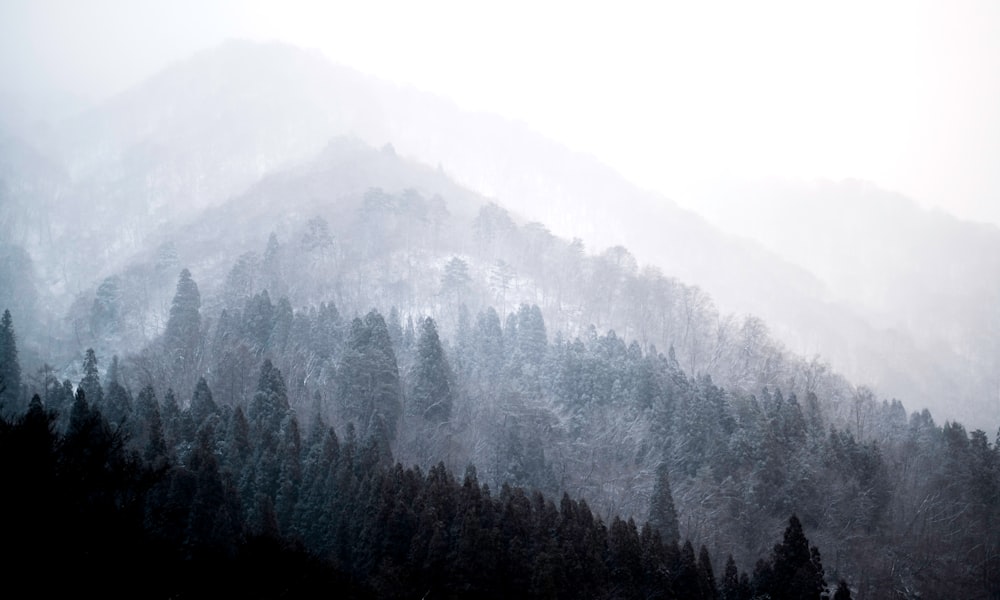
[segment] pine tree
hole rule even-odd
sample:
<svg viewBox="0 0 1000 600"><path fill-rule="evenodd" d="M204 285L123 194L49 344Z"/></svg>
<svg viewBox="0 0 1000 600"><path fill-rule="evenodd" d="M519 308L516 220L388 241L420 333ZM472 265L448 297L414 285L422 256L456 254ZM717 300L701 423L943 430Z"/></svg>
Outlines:
<svg viewBox="0 0 1000 600"><path fill-rule="evenodd" d="M337 370L337 397L347 420L355 421L368 437L380 429L390 442L395 438L397 426L402 410L399 370L388 329L381 315L373 309L363 320L355 319L352 323L348 339Z"/></svg>
<svg viewBox="0 0 1000 600"><path fill-rule="evenodd" d="M112 276L103 280L97 290L95 299L92 305L90 319L92 333L96 336L109 335L118 335L121 331L121 304L122 300L121 285L121 278L117 276Z"/></svg>
<svg viewBox="0 0 1000 600"><path fill-rule="evenodd" d="M669 482L669 470L666 463L661 463L657 469L657 477L652 495L650 499L649 516L649 522L654 528L658 529L665 543L670 544L675 544L679 542L679 528L678 519Z"/></svg>
<svg viewBox="0 0 1000 600"><path fill-rule="evenodd" d="M191 417L196 428L200 427L210 416L219 414L219 409L217 405L214 401L210 390L204 377L200 377L196 385L190 406Z"/></svg>
<svg viewBox="0 0 1000 600"><path fill-rule="evenodd" d="M287 397L287 390L284 379L279 369L275 368L269 359L265 359L261 367L258 383L257 390L248 408L247 416L254 438L258 440L268 440L278 435L282 423L290 409Z"/></svg>
<svg viewBox="0 0 1000 600"><path fill-rule="evenodd" d="M132 411L132 397L128 390L122 386L119 380L119 362L117 356L113 356L111 365L108 370L107 377L107 397L103 410L105 417L109 422L117 427L124 423L129 417Z"/></svg>
<svg viewBox="0 0 1000 600"><path fill-rule="evenodd" d="M454 400L451 385L452 374L440 342L434 320L428 317L421 322L418 341L413 390L409 399L414 412L433 424L439 424L447 421L450 417Z"/></svg>
<svg viewBox="0 0 1000 600"><path fill-rule="evenodd" d="M184 441L184 426L181 412L172 388L168 388L163 398L161 415L163 422L163 427L165 438L168 448L175 448Z"/></svg>
<svg viewBox="0 0 1000 600"><path fill-rule="evenodd" d="M705 600L716 600L718 597L718 592L714 576L714 572L712 566L710 556L706 547L702 545L699 552L697 567L698 569L699 585L701 592L701 597Z"/></svg>
<svg viewBox="0 0 1000 600"><path fill-rule="evenodd" d="M88 348L85 354L83 365L84 376L80 382L79 387L84 390L88 402L92 405L97 406L101 406L103 402L104 394L100 379L98 367L98 360L94 351L92 348Z"/></svg>
<svg viewBox="0 0 1000 600"><path fill-rule="evenodd" d="M201 302L200 293L187 268L181 270L164 335L164 344L169 365L175 377L181 374L190 374L195 368L200 358L201 346L201 321L200 310Z"/></svg>
<svg viewBox="0 0 1000 600"><path fill-rule="evenodd" d="M480 378L484 379L488 389L492 389L499 383L504 363L504 344L503 331L499 316L491 306L477 315L474 337L474 347L476 355L476 369Z"/></svg>
<svg viewBox="0 0 1000 600"><path fill-rule="evenodd" d="M457 257L453 257L446 265L444 271L441 284L441 291L442 295L449 297L456 308L462 302L465 295L467 295L472 282L471 276L469 275L467 262Z"/></svg>
<svg viewBox="0 0 1000 600"><path fill-rule="evenodd" d="M12 318L9 310L5 310L0 325L0 413L5 412L15 414L21 411L21 368L19 363L15 332L12 323Z"/></svg>
<svg viewBox="0 0 1000 600"><path fill-rule="evenodd" d="M741 600L739 576L739 572L732 555L730 554L727 559L721 586L721 596L722 600Z"/></svg>
<svg viewBox="0 0 1000 600"><path fill-rule="evenodd" d="M281 444L279 448L279 455L280 466L278 487L275 499L275 510L280 530L283 534L290 535L293 530L296 504L299 500L302 483L301 446L301 439L297 420L293 413L286 418L283 428Z"/></svg>
<svg viewBox="0 0 1000 600"><path fill-rule="evenodd" d="M689 540L685 540L680 552L675 570L673 585L675 592L679 598L701 598L701 585L697 561L693 547Z"/></svg>
<svg viewBox="0 0 1000 600"><path fill-rule="evenodd" d="M803 532L798 516L792 515L784 534L783 541L775 546L772 555L772 578L769 592L775 600L798 600L819 599L826 590L823 570L818 550L815 546L810 548L808 540Z"/></svg>
<svg viewBox="0 0 1000 600"><path fill-rule="evenodd" d="M833 596L833 600L851 600L852 596L849 585L847 583L844 579L841 579L838 584L838 586Z"/></svg>
<svg viewBox="0 0 1000 600"><path fill-rule="evenodd" d="M167 465L168 453L159 406L153 386L147 386L139 392L136 402L135 418L132 422L132 440L142 452L143 459L154 469L159 469Z"/></svg>

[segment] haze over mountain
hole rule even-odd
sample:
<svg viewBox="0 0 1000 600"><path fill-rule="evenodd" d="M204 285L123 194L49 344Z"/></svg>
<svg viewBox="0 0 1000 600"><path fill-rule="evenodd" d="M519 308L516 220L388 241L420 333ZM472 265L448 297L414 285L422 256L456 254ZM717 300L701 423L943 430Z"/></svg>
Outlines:
<svg viewBox="0 0 1000 600"><path fill-rule="evenodd" d="M4 160L30 165L11 174L5 213L10 240L28 249L46 281L56 289L81 290L96 277L112 273L127 255L144 247L148 235L171 221L189 218L245 189L265 174L314 156L335 135L353 135L375 147L391 145L399 154L436 167L459 182L567 238L578 237L595 252L623 244L643 264L655 265L667 274L704 288L725 312L760 315L791 350L806 355L819 354L852 379L941 416L992 427L998 419L991 353L969 361L967 337L956 331L940 339L878 318L870 309L901 315L909 294L901 293L874 307L859 303L843 289L844 282L805 258L821 242L795 236L811 228L802 226L739 229L742 238L722 233L699 216L658 195L637 188L595 159L567 150L520 125L495 116L464 112L448 101L379 80L332 63L316 53L285 45L232 42L177 63L137 86L33 139L35 150L12 137ZM878 246L864 256L878 257L912 247L921 234L881 245L908 221L903 214L900 220L882 220ZM709 214L742 215L741 224L757 223L771 212L752 209L754 195L731 191L726 208ZM68 247L91 249L54 261L38 260L53 248L53 235ZM966 298L958 307L978 302L979 296L964 286L983 279L975 276L954 282L953 293ZM871 280L887 281L895 264L865 259ZM95 238L86 223L100 223L114 216L113 239ZM55 198L72 197L71 207L53 210ZM972 241L967 235L949 238L961 247ZM849 228L863 224L863 219L839 221ZM855 272L848 258L839 268ZM91 254L101 261L75 262ZM34 172L52 173L40 181ZM948 261L944 250L934 256Z"/></svg>
<svg viewBox="0 0 1000 600"><path fill-rule="evenodd" d="M188 56L70 118L26 124L21 114L0 120L0 459L14 493L0 496L0 517L14 523L1 558L33 578L54 563L62 574L168 571L175 577L149 585L150 597L199 596L218 586L292 597L338 587L353 597L407 597L416 589L441 597L806 598L852 598L995 597L1000 584L1000 439L990 440L1000 421L1000 230L921 208L903 196L857 181L716 186L680 204L634 184L616 170L508 118L461 109L448 99L376 78L289 44L233 41Z"/></svg>

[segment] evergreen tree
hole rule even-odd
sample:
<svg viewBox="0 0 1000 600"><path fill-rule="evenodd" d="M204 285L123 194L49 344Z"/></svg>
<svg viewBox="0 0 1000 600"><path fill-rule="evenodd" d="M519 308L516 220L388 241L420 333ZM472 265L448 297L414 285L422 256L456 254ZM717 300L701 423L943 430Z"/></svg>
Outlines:
<svg viewBox="0 0 1000 600"><path fill-rule="evenodd" d="M702 545L699 553L697 566L701 596L704 600L716 600L718 597L718 592L714 576L714 572L712 566L710 556L706 547Z"/></svg>
<svg viewBox="0 0 1000 600"><path fill-rule="evenodd" d="M280 530L284 535L290 535L293 529L296 505L299 500L302 481L302 467L300 459L302 450L298 422L293 413L289 415L284 422L281 444L279 448L280 458L280 466L278 487L275 498L275 510Z"/></svg>
<svg viewBox="0 0 1000 600"><path fill-rule="evenodd" d="M347 420L356 422L369 437L378 429L392 441L395 437L397 426L402 411L399 372L388 329L381 315L373 310L363 319L355 319L352 323L348 339L337 370L337 396Z"/></svg>
<svg viewBox="0 0 1000 600"><path fill-rule="evenodd" d="M673 586L678 598L701 598L701 579L693 546L689 540L685 540L680 552L675 570Z"/></svg>
<svg viewBox="0 0 1000 600"><path fill-rule="evenodd" d="M91 331L96 336L109 335L118 335L121 331L122 306L121 280L120 276L112 276L103 280L96 292L96 296L91 309Z"/></svg>
<svg viewBox="0 0 1000 600"><path fill-rule="evenodd" d="M739 572L732 555L730 554L727 559L722 581L721 592L721 596L722 600L741 600L741 595L739 579Z"/></svg>
<svg viewBox="0 0 1000 600"><path fill-rule="evenodd" d="M118 428L128 419L132 411L132 397L128 390L121 385L120 381L118 356L113 356L111 365L108 370L107 377L107 396L103 411L106 419Z"/></svg>
<svg viewBox="0 0 1000 600"><path fill-rule="evenodd" d="M79 383L79 388L83 389L86 395L87 400L91 405L100 406L103 402L104 392L101 384L98 366L98 360L94 351L92 348L88 348L85 354L83 365L84 376Z"/></svg>
<svg viewBox="0 0 1000 600"><path fill-rule="evenodd" d="M238 405L229 418L224 455L224 467L237 482L241 479L252 454L252 449L250 441L249 425L242 408Z"/></svg>
<svg viewBox="0 0 1000 600"><path fill-rule="evenodd" d="M183 373L188 374L195 369L200 358L201 346L201 320L200 311L201 303L200 292L189 271L186 267L180 273L164 334L164 342L168 363L175 377Z"/></svg>
<svg viewBox="0 0 1000 600"><path fill-rule="evenodd" d="M160 469L166 465L168 457L168 450L164 434L161 415L153 386L146 386L138 395L136 402L135 418L132 422L132 442L142 451L142 455L147 464L154 469Z"/></svg>
<svg viewBox="0 0 1000 600"><path fill-rule="evenodd" d="M175 448L184 441L184 428L182 415L174 393L172 388L168 388L163 399L161 415L163 422L163 427L166 441L168 448Z"/></svg>
<svg viewBox="0 0 1000 600"><path fill-rule="evenodd" d="M219 408L213 399L212 394L204 377L200 377L196 385L190 406L190 413L193 423L196 428L201 426L208 417L219 414Z"/></svg>
<svg viewBox="0 0 1000 600"><path fill-rule="evenodd" d="M833 596L833 600L851 600L852 596L849 585L847 583L844 579L841 579L838 584L838 586Z"/></svg>
<svg viewBox="0 0 1000 600"><path fill-rule="evenodd" d="M257 390L249 406L247 416L255 439L264 440L277 435L281 428L281 424L290 410L287 397L287 390L284 379L280 371L273 365L269 359L265 359L261 367L258 383Z"/></svg>
<svg viewBox="0 0 1000 600"><path fill-rule="evenodd" d="M792 515L784 534L783 541L775 546L772 555L772 579L768 590L775 600L798 600L819 599L826 591L823 570L818 550L815 546L810 548L808 540L803 532L798 516Z"/></svg>
<svg viewBox="0 0 1000 600"><path fill-rule="evenodd" d="M441 291L442 295L449 297L454 307L458 306L467 294L472 283L472 279L468 272L468 266L465 261L457 257L453 257L446 265L444 271L441 284Z"/></svg>
<svg viewBox="0 0 1000 600"><path fill-rule="evenodd" d="M517 315L517 345L516 350L524 361L535 369L541 369L548 345L545 324L541 311L537 305L522 304L519 308Z"/></svg>
<svg viewBox="0 0 1000 600"><path fill-rule="evenodd" d="M20 412L21 382L21 369L18 357L15 332L13 327L11 314L9 310L5 310L3 316L0 320L0 414L7 412L14 414Z"/></svg>
<svg viewBox="0 0 1000 600"><path fill-rule="evenodd" d="M219 466L214 450L216 443L213 421L209 420L197 431L195 443L189 461L189 467L193 474L195 485L187 520L186 543L195 553L219 553L232 554L242 532L240 518L241 514L235 492L224 480L220 473Z"/></svg>
<svg viewBox="0 0 1000 600"><path fill-rule="evenodd" d="M428 317L421 322L417 350L413 389L409 399L412 411L434 424L446 422L450 417L454 400L451 385L452 374L440 342L434 320Z"/></svg>
<svg viewBox="0 0 1000 600"><path fill-rule="evenodd" d="M650 499L649 516L649 522L654 528L658 529L665 543L670 544L675 544L679 542L679 528L678 519L669 482L669 470L667 465L664 461L657 469L657 477L652 495Z"/></svg>
<svg viewBox="0 0 1000 600"><path fill-rule="evenodd" d="M474 347L476 355L476 368L478 376L484 379L487 385L487 389L493 389L499 384L504 362L504 347L503 330L499 316L491 306L477 315L474 337Z"/></svg>

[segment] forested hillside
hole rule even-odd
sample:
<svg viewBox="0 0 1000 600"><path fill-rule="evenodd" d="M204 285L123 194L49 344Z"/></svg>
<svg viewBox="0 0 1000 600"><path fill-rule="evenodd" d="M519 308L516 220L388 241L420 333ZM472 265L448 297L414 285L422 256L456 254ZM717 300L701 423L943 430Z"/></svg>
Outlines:
<svg viewBox="0 0 1000 600"><path fill-rule="evenodd" d="M703 336L714 343L658 351L653 344L588 327L576 333L554 332L538 304L517 304L504 286L503 273L524 273L524 288L554 303L547 288L530 284L528 262L493 264L489 286L463 258L412 266L427 289L398 290L383 280L370 286L376 298L435 298L422 312L410 305L343 314L333 300L295 310L285 295L273 300L266 287L309 295L294 284L323 271L301 255L334 246L330 227L315 216L305 220L305 244L280 243L273 234L259 257L243 256L231 267L214 315L204 307L198 285L186 268L177 281L162 336L122 360L86 352L77 386L43 366L34 378L4 374L11 383L4 406L10 420L23 411L32 390L39 394L34 411L54 411L55 431L70 431L85 413L121 446L168 472L166 486L187 519L206 519L222 531L193 533L189 521L167 530L214 537L212 544L259 534L303 544L304 551L360 586L386 596L397 585L451 586L463 580L458 560L464 511L434 507L432 515L401 516L372 504L378 489L408 507L436 478L459 494L454 474L470 468L463 487L499 492L492 515L522 510L528 521L579 509L607 538L656 555L620 588L618 565L605 562L592 582L566 576L563 551L546 550L544 528L497 534L528 562L450 593L489 587L493 576L515 585L501 595L543 584L545 590L603 590L616 597L653 589L676 592L694 547L705 547L696 565L731 563L749 574L743 588L766 590L771 545L791 516L823 551L827 584L844 578L859 597L924 594L933 597L958 588L971 597L997 592L1000 452L982 431L969 433L958 423L935 424L929 412L909 415L899 402L880 401L864 388L854 389L819 364L790 357L768 340L759 321L745 320L733 341L722 336L718 320L705 332L681 327L713 316L710 303L666 316L648 336ZM604 273L604 282L658 287L657 307L697 290L608 258L577 255L582 273ZM355 216L363 225L377 207L393 214L404 205L420 214L423 201L414 191L399 197L370 189ZM394 243L408 239L404 219L369 222L364 240L393 242L369 247L369 261L388 249L408 257ZM592 307L582 294L577 312L628 324L635 305L599 297ZM507 242L519 248L538 225L519 228L495 205L485 205L475 219L483 233L488 219L506 224ZM382 515L411 525L352 525L317 516L309 502L332 503L334 515ZM331 472L341 454L367 456L351 472L387 478L362 489ZM411 543L370 551L355 542L373 534L381 545L402 527ZM420 523L428 519L426 536L446 558L431 559L413 549ZM96 302L91 315L96 326L116 327L115 308ZM347 304L361 305L364 287L360 282L334 293ZM338 539L360 552L375 552L358 564L334 552ZM200 493L214 493L210 517L194 515ZM512 527L506 518L478 515L478 528ZM665 536L663 550L641 529L648 521ZM503 318L488 301L492 293L511 305ZM6 348L17 350L10 316L5 317ZM158 542L179 548L204 542L176 538ZM200 477L209 477L213 491L198 492ZM229 556L240 556L239 541L230 543ZM559 511L545 500L564 497ZM378 235L385 222L398 229ZM553 580L536 580L551 568Z"/></svg>
<svg viewBox="0 0 1000 600"><path fill-rule="evenodd" d="M131 571L151 582L148 590L113 587L111 597L302 596L327 587L349 597L850 598L1000 598L1000 434L933 417L926 398L892 397L845 375L820 354L796 352L781 340L858 340L898 352L893 359L858 353L870 370L910 382L935 380L935 390L981 389L986 360L969 365L972 384L951 386L956 349L942 372L931 350L830 302L819 280L748 241L727 236L671 204L657 205L620 178L525 132L454 110L405 90L392 89L296 49L235 43L192 59L31 141L0 137L0 462L6 485L0 509L10 532L0 544L10 572L50 581L53 594L73 591L80 578ZM595 193L595 239L561 237L528 211L549 190L554 211ZM462 154L464 135L428 133L452 122L480 124L482 136ZM722 301L686 277L724 284ZM636 212L619 222L607 211L617 203ZM944 408L962 398L939 392L932 400ZM746 295L738 314L721 308ZM745 309L765 306L775 323ZM509 141L510 163L494 159Z"/></svg>
<svg viewBox="0 0 1000 600"><path fill-rule="evenodd" d="M400 156L432 167L438 174L486 196L527 221L537 221L565 239L581 238L593 252L623 244L642 264L656 265L667 274L706 291L727 312L756 315L768 322L775 337L800 354L818 354L850 378L950 418L970 420L984 411L961 411L957 405L995 407L996 386L962 385L967 380L993 382L993 361L889 326L855 306L838 301L838 292L792 257L781 258L767 241L757 243L725 233L697 214L679 207L670 199L643 191L595 159L572 152L519 124L495 116L465 112L446 100L370 77L294 46L233 41L178 62L92 109L22 139L0 130L0 238L31 258L20 270L32 273L19 290L30 284L48 306L35 320L21 319L23 331L47 335L60 329L68 302L120 269L138 252L152 252L162 231L199 217L268 178L310 162L334 137L349 136L375 148L393 147ZM401 177L396 168L381 169L380 178L346 169L328 190L313 190L309 202L337 200L340 190L353 184L396 192L412 187L428 194L430 186ZM956 347L985 347L981 340L963 335ZM998 423L987 415L976 425L992 430ZM800 240L798 230L770 236ZM989 303L968 306L987 316ZM451 205L456 194L437 190ZM967 280L955 292L960 296L970 289ZM958 393L961 404L942 399ZM734 192L734 202L742 202L745 194Z"/></svg>

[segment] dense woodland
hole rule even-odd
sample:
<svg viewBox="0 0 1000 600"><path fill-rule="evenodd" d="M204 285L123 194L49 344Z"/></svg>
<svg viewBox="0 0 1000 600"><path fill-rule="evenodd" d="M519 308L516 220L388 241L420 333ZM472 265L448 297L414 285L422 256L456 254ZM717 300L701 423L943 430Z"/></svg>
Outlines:
<svg viewBox="0 0 1000 600"><path fill-rule="evenodd" d="M201 54L64 123L0 131L0 400L0 562L11 580L30 581L44 596L75 595L88 586L109 597L298 597L330 591L344 597L847 598L1000 598L1000 433L997 428L1000 352L996 273L998 231L934 215L852 184L795 191L774 212L803 211L798 231L775 228L742 191L724 199L748 208L740 228L780 239L762 246L728 235L665 199L638 189L608 168L501 118L463 113L448 102L375 80L290 46L234 42ZM861 279L858 295L876 314L834 300ZM796 263L813 266L849 286L835 290ZM534 219L586 238L565 240ZM770 245L796 260L778 260Z"/></svg>
<svg viewBox="0 0 1000 600"><path fill-rule="evenodd" d="M230 270L212 315L188 269L177 279L163 331L152 343L122 358L85 352L77 381L59 379L48 364L22 373L12 316L5 312L2 330L3 470L19 494L4 494L4 515L20 515L5 548L5 560L33 574L61 564L81 574L116 562L149 573L163 596L194 596L207 592L194 583L208 573L223 587L230 573L247 574L238 584L261 595L295 594L321 582L361 596L457 596L787 598L821 597L998 597L1000 589L1000 448L981 431L968 432L956 422L938 426L927 411L908 415L900 402L879 401L863 387L842 398L844 383L818 363L788 356L759 333L752 348L745 320L738 345L723 340L724 319L699 332L693 323L707 323L711 303L699 312L672 313L661 325L683 333L681 353L588 327L577 335L551 334L538 304L493 307L480 297L507 292L502 264L494 262L492 286L480 288L467 260L454 256L438 267L436 317L395 308L344 317L333 300L295 311L286 296L272 297L264 285L294 295L296 258L272 236L262 257L242 256ZM585 261L593 278L606 267L603 310L632 312L635 295L618 295L621 285L665 284L664 295L698 293L655 274L638 275L621 248ZM128 322L121 296L101 285L89 311L90 330L109 340ZM308 224L299 254L333 245L327 225L313 218ZM725 388L705 372L713 360L724 369ZM488 205L476 219L481 219L504 214Z"/></svg>

